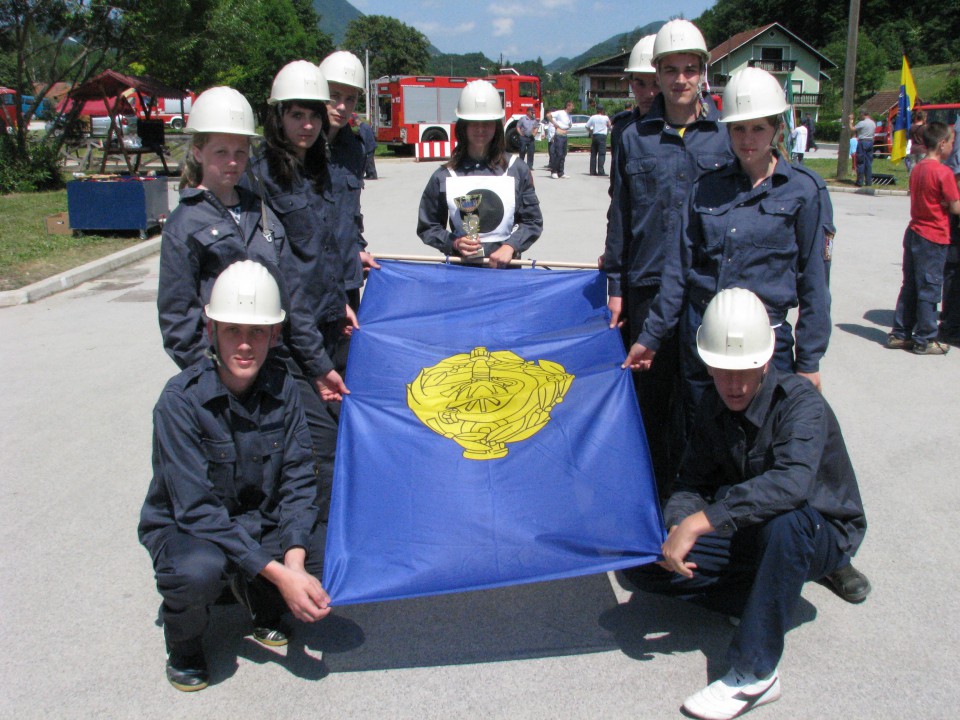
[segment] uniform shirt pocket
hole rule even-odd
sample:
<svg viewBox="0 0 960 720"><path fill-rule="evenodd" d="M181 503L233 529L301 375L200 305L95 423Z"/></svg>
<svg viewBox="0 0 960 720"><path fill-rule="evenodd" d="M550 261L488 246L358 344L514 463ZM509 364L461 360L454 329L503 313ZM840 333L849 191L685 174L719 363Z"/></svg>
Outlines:
<svg viewBox="0 0 960 720"><path fill-rule="evenodd" d="M207 462L207 476L213 487L214 494L231 510L236 506L237 498L235 480L237 458L235 445L232 440L224 440L202 439L202 446L203 452Z"/></svg>
<svg viewBox="0 0 960 720"><path fill-rule="evenodd" d="M246 259L246 254L243 241L239 236L236 224L231 221L224 221L203 229L193 234L193 238L199 246L200 252L200 264L202 269L215 278L222 270L235 262Z"/></svg>
<svg viewBox="0 0 960 720"><path fill-rule="evenodd" d="M636 202L653 202L653 196L656 191L656 177L657 159L652 156L643 156L635 158L631 158L626 161L624 171L629 183Z"/></svg>
<svg viewBox="0 0 960 720"><path fill-rule="evenodd" d="M793 199L763 198L758 205L762 216L760 220L763 224L760 231L755 234L754 241L757 246L778 249L784 249L797 244L795 227L797 218L801 205L799 200Z"/></svg>
<svg viewBox="0 0 960 720"><path fill-rule="evenodd" d="M273 197L272 204L282 223L288 237L292 243L299 244L305 239L312 236L314 224L313 216L308 199L304 193L287 193Z"/></svg>
<svg viewBox="0 0 960 720"><path fill-rule="evenodd" d="M698 168L699 176L711 171L718 169L728 164L731 160L730 156L720 153L698 153L696 156L696 163Z"/></svg>

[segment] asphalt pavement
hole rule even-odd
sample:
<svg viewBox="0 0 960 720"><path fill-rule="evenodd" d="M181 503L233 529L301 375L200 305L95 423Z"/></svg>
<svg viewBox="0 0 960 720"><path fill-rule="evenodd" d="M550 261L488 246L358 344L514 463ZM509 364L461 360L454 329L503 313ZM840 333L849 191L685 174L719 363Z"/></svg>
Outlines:
<svg viewBox="0 0 960 720"><path fill-rule="evenodd" d="M136 523L150 475L151 408L175 366L162 350L155 309L158 261L155 254L44 299L0 310L2 496L6 519L0 528L0 643L0 718L39 718L678 718L681 700L724 672L724 650L733 630L726 618L682 603L629 592L604 575L504 590L343 608L317 626L300 626L291 647L274 653L242 635L250 630L237 606L215 607L207 642L214 684L198 694L181 694L167 685L156 592L148 555L136 542ZM908 219L908 197L832 193L838 230L832 273L834 331L822 368L824 391L839 417L859 478L870 527L855 564L870 577L875 590L863 605L848 605L819 584L806 585L780 668L783 698L750 713L750 718L953 718L960 697L955 673L960 643L960 557L943 548L960 522L958 483L960 348L941 358L883 349L900 281L901 238ZM535 174L546 230L527 257L591 263L602 253L608 194L605 179L587 176L587 155L570 155L567 180L550 180L538 153ZM370 250L381 253L432 254L414 235L419 196L436 164L379 158L380 180L368 182L363 204Z"/></svg>

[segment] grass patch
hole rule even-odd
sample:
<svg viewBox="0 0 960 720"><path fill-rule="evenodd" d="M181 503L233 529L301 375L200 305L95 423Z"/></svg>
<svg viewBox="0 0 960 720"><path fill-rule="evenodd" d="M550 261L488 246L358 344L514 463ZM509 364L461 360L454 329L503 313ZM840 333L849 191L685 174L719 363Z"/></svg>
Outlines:
<svg viewBox="0 0 960 720"><path fill-rule="evenodd" d="M951 79L960 71L960 64L956 63L911 67L911 73L917 88L918 96L927 101L940 93ZM900 85L901 67L896 69L887 71L881 90L899 90ZM953 102L960 102L960 98L955 98Z"/></svg>
<svg viewBox="0 0 960 720"><path fill-rule="evenodd" d="M804 166L820 174L828 184L845 185L855 186L856 176L851 164L848 162L847 178L840 180L836 178L837 164L837 159L813 159L808 152L804 160ZM903 162L893 163L888 159L879 159L875 158L872 165L874 174L890 174L894 176L895 185L885 186L891 189L907 190L909 186L908 174Z"/></svg>
<svg viewBox="0 0 960 720"><path fill-rule="evenodd" d="M49 215L67 210L66 190L46 192L0 195L0 291L16 289L78 266L140 242L138 234L125 235L113 234L109 235L77 234L54 235L46 232L45 218Z"/></svg>

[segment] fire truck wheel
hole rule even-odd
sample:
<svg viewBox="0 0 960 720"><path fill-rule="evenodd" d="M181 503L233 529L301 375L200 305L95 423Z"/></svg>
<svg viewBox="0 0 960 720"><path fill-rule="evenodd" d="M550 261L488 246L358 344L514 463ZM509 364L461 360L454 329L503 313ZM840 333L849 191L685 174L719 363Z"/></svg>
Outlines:
<svg viewBox="0 0 960 720"><path fill-rule="evenodd" d="M172 119L170 123L172 129L177 131L181 130L184 126L184 122L182 118L178 117Z"/></svg>
<svg viewBox="0 0 960 720"><path fill-rule="evenodd" d="M422 137L422 142L440 142L448 140L448 136L443 130L436 128L431 128L424 133Z"/></svg>
<svg viewBox="0 0 960 720"><path fill-rule="evenodd" d="M520 148L520 136L516 126L511 126L506 132L505 141L507 149L512 152L518 152Z"/></svg>

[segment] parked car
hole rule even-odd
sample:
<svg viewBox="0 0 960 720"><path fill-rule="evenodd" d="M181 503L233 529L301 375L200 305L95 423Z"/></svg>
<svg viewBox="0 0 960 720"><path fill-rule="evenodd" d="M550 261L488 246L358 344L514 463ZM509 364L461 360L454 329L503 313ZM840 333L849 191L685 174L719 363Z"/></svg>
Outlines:
<svg viewBox="0 0 960 720"><path fill-rule="evenodd" d="M586 126L586 124L590 116L582 114L572 114L571 117L573 124L567 135L568 137L588 137L589 135Z"/></svg>
<svg viewBox="0 0 960 720"><path fill-rule="evenodd" d="M78 136L87 135L96 138L102 138L106 136L110 126L110 118L106 116L81 116L75 121L79 127L72 128L71 134ZM124 115L119 118L124 137L131 137L137 135L137 124L138 120L135 115ZM65 131L67 115L61 114L45 124L45 129L57 136ZM84 117L89 117L89 127L84 120Z"/></svg>

